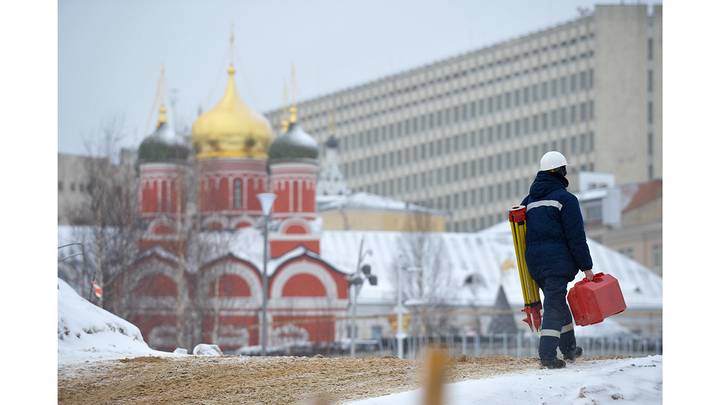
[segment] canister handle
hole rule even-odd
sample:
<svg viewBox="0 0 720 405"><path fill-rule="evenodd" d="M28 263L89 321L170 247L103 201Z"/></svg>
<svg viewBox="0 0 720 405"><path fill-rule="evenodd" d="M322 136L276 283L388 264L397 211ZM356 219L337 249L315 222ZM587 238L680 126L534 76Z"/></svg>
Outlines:
<svg viewBox="0 0 720 405"><path fill-rule="evenodd" d="M593 280L591 281L587 280L587 278L583 277L583 279L575 284L575 285L579 285L584 284L590 282L601 282L604 275L604 273L603 272L599 272L594 274L593 275Z"/></svg>

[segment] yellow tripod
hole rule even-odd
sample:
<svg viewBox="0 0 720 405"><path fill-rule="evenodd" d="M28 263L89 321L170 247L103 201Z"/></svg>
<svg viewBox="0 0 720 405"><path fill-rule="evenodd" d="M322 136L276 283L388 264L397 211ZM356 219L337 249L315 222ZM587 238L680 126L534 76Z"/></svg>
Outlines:
<svg viewBox="0 0 720 405"><path fill-rule="evenodd" d="M523 321L527 323L532 330L539 332L542 318L541 313L542 306L537 284L528 271L527 264L525 259L526 241L526 206L519 205L512 207L509 211L509 216L517 262L517 268L519 273L525 307L522 311L526 313L526 317Z"/></svg>

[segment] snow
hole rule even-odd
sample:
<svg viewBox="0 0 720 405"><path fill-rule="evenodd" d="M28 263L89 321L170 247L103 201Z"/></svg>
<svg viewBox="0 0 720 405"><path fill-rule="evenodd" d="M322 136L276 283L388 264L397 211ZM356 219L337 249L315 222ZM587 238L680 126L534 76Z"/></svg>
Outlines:
<svg viewBox="0 0 720 405"><path fill-rule="evenodd" d="M441 211L432 209L413 204L408 204L402 201L374 194L363 192L355 192L349 195L318 195L316 199L319 212L336 209L348 208L359 209L422 212L440 215L445 214Z"/></svg>
<svg viewBox="0 0 720 405"><path fill-rule="evenodd" d="M453 293L451 304L460 305L493 306L500 285L504 288L510 304L515 308L524 306L510 228L506 221L478 233L427 233L428 238L437 240L441 245L443 268L450 272L450 289ZM402 240L408 238L408 233L384 231L323 231L321 242L321 257L342 271L351 272L355 269L360 242L364 237L364 247L374 253L367 259L378 278L378 286L363 285L358 298L359 304L394 304L396 299L394 266L402 249ZM594 241L587 240L595 265L595 271L612 274L620 283L628 309L662 309L662 279L640 264ZM471 276L479 282L470 287L464 282ZM575 283L582 279L582 273L578 273Z"/></svg>
<svg viewBox="0 0 720 405"><path fill-rule="evenodd" d="M558 370L536 369L486 379L466 381L445 385L445 403L461 405L480 404L486 405L516 403L539 404L572 404L576 405L593 404L658 404L662 402L662 355L640 358L594 361L571 364L567 368ZM420 390L416 390L345 403L355 405L400 405L421 403L422 394Z"/></svg>
<svg viewBox="0 0 720 405"><path fill-rule="evenodd" d="M81 297L63 280L58 279L58 357L60 366L88 361L117 359L140 356L170 356L173 354L153 350L145 342L138 328L125 320L93 304Z"/></svg>
<svg viewBox="0 0 720 405"><path fill-rule="evenodd" d="M427 233L428 237L441 244L443 268L450 272L449 289L454 294L447 302L454 305L493 306L499 287L503 286L511 306L518 308L524 305L516 264L514 248L509 223L503 221L478 233L442 232ZM378 278L378 286L362 285L357 302L362 305L394 305L396 298L394 267L402 250L403 239L410 238L409 233L385 231L324 231L320 233L321 243L321 258L337 269L348 274L355 271L360 243L364 237L366 250L372 250L374 254L367 259ZM620 283L628 310L656 310L662 308L662 279L646 267L592 240L587 240L595 266L594 271L612 274ZM247 228L234 232L208 232L202 235L206 242L218 246L218 251L209 260L221 257L229 253L254 264L258 269L262 269L262 234L258 229ZM272 275L277 267L287 260L305 253L303 247L289 252L283 256L268 262L268 275ZM59 240L69 240L70 235L77 235L68 227L60 226ZM152 251L166 257L170 254L159 248ZM479 282L470 287L465 282L469 277ZM578 273L575 283L582 278L582 273Z"/></svg>
<svg viewBox="0 0 720 405"><path fill-rule="evenodd" d="M218 345L212 344L197 344L193 350L193 355L212 356L220 356L223 354L221 350Z"/></svg>
<svg viewBox="0 0 720 405"><path fill-rule="evenodd" d="M618 322L611 318L607 318L600 323L584 326L575 326L574 331L577 338L590 337L595 338L606 337L611 337L630 336L634 334L629 330L618 323Z"/></svg>

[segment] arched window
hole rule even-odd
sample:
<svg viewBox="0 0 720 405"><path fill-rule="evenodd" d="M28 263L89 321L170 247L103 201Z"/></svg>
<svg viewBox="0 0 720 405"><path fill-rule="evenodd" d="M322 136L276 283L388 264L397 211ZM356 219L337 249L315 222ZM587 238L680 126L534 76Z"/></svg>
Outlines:
<svg viewBox="0 0 720 405"><path fill-rule="evenodd" d="M238 209L242 208L242 180L240 179L235 179L233 182L233 207L234 209Z"/></svg>
<svg viewBox="0 0 720 405"><path fill-rule="evenodd" d="M169 210L168 206L169 206L168 202L169 196L168 198L167 182L162 180L161 185L161 199L159 209L159 211L164 212L170 211Z"/></svg>

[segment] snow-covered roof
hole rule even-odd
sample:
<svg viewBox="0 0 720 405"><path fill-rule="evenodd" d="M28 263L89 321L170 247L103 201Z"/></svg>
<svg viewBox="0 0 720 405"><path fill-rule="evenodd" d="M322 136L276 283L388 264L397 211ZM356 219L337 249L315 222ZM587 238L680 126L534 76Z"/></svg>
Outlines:
<svg viewBox="0 0 720 405"><path fill-rule="evenodd" d="M478 233L427 233L427 238L436 238L441 245L437 255L442 255L439 265L444 268L435 270L449 272L448 285L437 285L447 290L455 303L461 305L493 306L499 286L503 285L511 306L522 306L523 302L518 272L515 266L515 252L509 225L503 222ZM394 266L400 254L408 251L408 244L403 242L410 234L398 232L366 231L325 231L322 235L321 252L324 259L347 271L353 271L356 265L360 243L364 237L364 247L374 252L368 260L378 277L378 286L363 285L358 300L367 303L393 303L396 299ZM595 265L594 272L603 272L611 274L619 280L628 309L656 309L662 307L662 280L648 269L636 262L590 239L588 243ZM471 277L478 281L472 288L464 282ZM582 279L580 272L575 281Z"/></svg>
<svg viewBox="0 0 720 405"><path fill-rule="evenodd" d="M413 204L408 204L402 201L397 200L379 195L362 192L356 192L348 195L330 195L326 196L320 195L316 196L317 206L319 212L335 209L345 208L362 209L390 210L433 213L442 216L443 212Z"/></svg>
<svg viewBox="0 0 720 405"><path fill-rule="evenodd" d="M364 260L372 266L372 270L378 277L378 286L372 286L366 283L362 286L358 299L358 303L375 304L393 304L397 299L395 287L397 274L394 270L403 256L417 255L417 246L421 246L415 238L426 238L435 254L424 253L424 257L419 264L430 263L442 280L436 293L446 294L450 302L457 305L492 306L500 286L504 287L509 303L516 308L523 305L522 295L519 278L515 264L515 255L510 228L507 222L502 222L477 233L447 233L437 232L418 234L390 231L322 231L321 236L321 258L339 270L348 273L353 273L356 269L360 244L364 238L364 250L372 250L373 254ZM595 271L609 273L619 280L627 306L631 309L658 309L662 307L662 279L644 266L592 240L588 240ZM209 232L203 235L205 241L218 247L214 255L206 256L207 261L222 257L230 253L262 268L263 253L262 232L253 228L245 228L235 232ZM272 274L278 265L289 259L306 253L305 248L297 248L268 263L268 274ZM61 227L60 238L62 243L64 234L71 234L67 227ZM402 273L406 281L414 275ZM470 286L465 282L469 279L474 281ZM576 282L582 278L579 272Z"/></svg>
<svg viewBox="0 0 720 405"><path fill-rule="evenodd" d="M576 194L576 196L580 202L598 199L603 198L607 195L608 191L606 188L596 188L598 189L593 189L580 192Z"/></svg>

